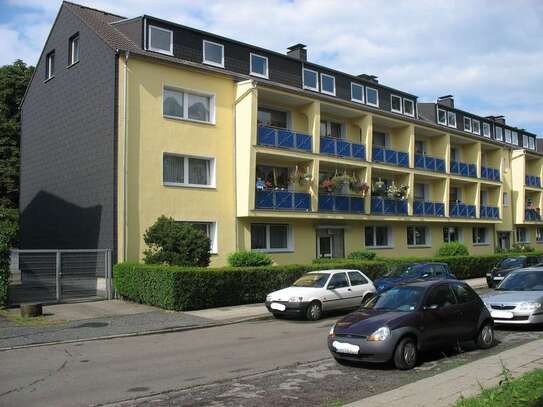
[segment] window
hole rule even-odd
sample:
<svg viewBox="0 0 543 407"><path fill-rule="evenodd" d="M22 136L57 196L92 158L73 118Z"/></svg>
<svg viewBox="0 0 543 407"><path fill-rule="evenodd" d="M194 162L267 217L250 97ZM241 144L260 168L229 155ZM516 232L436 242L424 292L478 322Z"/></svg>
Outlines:
<svg viewBox="0 0 543 407"><path fill-rule="evenodd" d="M503 192L503 206L505 207L509 207L510 203L509 198L509 193L507 192Z"/></svg>
<svg viewBox="0 0 543 407"><path fill-rule="evenodd" d="M473 244L479 244L479 245L488 243L487 238L488 237L487 230L485 227L473 227L472 232Z"/></svg>
<svg viewBox="0 0 543 407"><path fill-rule="evenodd" d="M475 134L480 135L481 133L480 125L480 121L473 119L472 122L472 132Z"/></svg>
<svg viewBox="0 0 543 407"><path fill-rule="evenodd" d="M351 83L351 100L355 102L364 103L364 90L363 86L355 83Z"/></svg>
<svg viewBox="0 0 543 407"><path fill-rule="evenodd" d="M258 165L256 168L256 176L257 180L262 180L267 188L272 188L287 189L291 183L289 180L289 175L290 173L289 168L276 166Z"/></svg>
<svg viewBox="0 0 543 407"><path fill-rule="evenodd" d="M539 243L543 242L543 227L537 227L536 230L536 242L540 242Z"/></svg>
<svg viewBox="0 0 543 407"><path fill-rule="evenodd" d="M378 90L374 88L368 87L366 87L366 103L371 106L378 107L379 103Z"/></svg>
<svg viewBox="0 0 543 407"><path fill-rule="evenodd" d="M331 95L335 96L336 92L335 85L335 77L334 77L330 75L324 74L321 73L321 91L322 93Z"/></svg>
<svg viewBox="0 0 543 407"><path fill-rule="evenodd" d="M423 226L407 226L407 246L424 246L428 244L427 239L427 228Z"/></svg>
<svg viewBox="0 0 543 407"><path fill-rule="evenodd" d="M414 101L409 99L403 99L403 104L404 114L408 116L414 117L415 115Z"/></svg>
<svg viewBox="0 0 543 407"><path fill-rule="evenodd" d="M483 136L490 138L491 136L490 124L483 122Z"/></svg>
<svg viewBox="0 0 543 407"><path fill-rule="evenodd" d="M528 148L529 143L528 140L528 136L526 135L524 135L522 136L523 140L523 148Z"/></svg>
<svg viewBox="0 0 543 407"><path fill-rule="evenodd" d="M281 224L251 224L251 250L270 251L292 251L291 236L291 228L289 225Z"/></svg>
<svg viewBox="0 0 543 407"><path fill-rule="evenodd" d="M468 117L464 117L464 131L468 132L472 132L472 122L470 118Z"/></svg>
<svg viewBox="0 0 543 407"><path fill-rule="evenodd" d="M319 90L318 85L318 73L315 71L311 70L307 68L303 68L303 88L306 89L317 91Z"/></svg>
<svg viewBox="0 0 543 407"><path fill-rule="evenodd" d="M533 137L529 137L529 149L535 150L535 139Z"/></svg>
<svg viewBox="0 0 543 407"><path fill-rule="evenodd" d="M500 141L503 141L503 128L496 126L495 129L495 138Z"/></svg>
<svg viewBox="0 0 543 407"><path fill-rule="evenodd" d="M459 304L468 303L477 300L477 295L472 289L465 285L460 283L452 283L451 285L457 300Z"/></svg>
<svg viewBox="0 0 543 407"><path fill-rule="evenodd" d="M202 231L210 239L211 245L211 253L218 254L217 243L217 239L216 222L203 222L183 221L179 223L187 224L198 230Z"/></svg>
<svg viewBox="0 0 543 407"><path fill-rule="evenodd" d="M390 247L391 243L389 237L389 228L386 226L365 226L365 245L368 247Z"/></svg>
<svg viewBox="0 0 543 407"><path fill-rule="evenodd" d="M424 201L425 199L426 193L426 185L421 183L415 183L414 186L414 200L419 201Z"/></svg>
<svg viewBox="0 0 543 407"><path fill-rule="evenodd" d="M512 144L517 145L518 145L518 132L514 131L512 131Z"/></svg>
<svg viewBox="0 0 543 407"><path fill-rule="evenodd" d="M79 62L80 55L79 38L79 34L74 34L69 40L69 58L68 65L72 65L78 62Z"/></svg>
<svg viewBox="0 0 543 407"><path fill-rule="evenodd" d="M460 188L456 187L450 187L450 190L449 201L453 203L461 202L461 192Z"/></svg>
<svg viewBox="0 0 543 407"><path fill-rule="evenodd" d="M266 57L251 53L250 56L250 74L256 76L268 79L269 76L268 69L268 58Z"/></svg>
<svg viewBox="0 0 543 407"><path fill-rule="evenodd" d="M443 230L443 239L445 243L452 242L460 242L461 240L460 231L458 227L444 227Z"/></svg>
<svg viewBox="0 0 543 407"><path fill-rule="evenodd" d="M460 159L459 154L459 150L457 148L453 147L451 147L450 150L450 155L451 155L450 159L454 161L458 161Z"/></svg>
<svg viewBox="0 0 543 407"><path fill-rule="evenodd" d="M402 114L402 98L398 96L394 95L391 95L391 111L394 112Z"/></svg>
<svg viewBox="0 0 543 407"><path fill-rule="evenodd" d="M214 159L194 157L165 153L163 157L163 184L169 186L183 186L206 187L214 187L214 174L215 170Z"/></svg>
<svg viewBox="0 0 543 407"><path fill-rule="evenodd" d="M512 133L510 129L504 129L505 142L510 143L511 143L512 137Z"/></svg>
<svg viewBox="0 0 543 407"><path fill-rule="evenodd" d="M480 205L487 206L488 204L488 191L484 190L481 190L480 193Z"/></svg>
<svg viewBox="0 0 543 407"><path fill-rule="evenodd" d="M519 243L529 243L527 229L523 227L517 227L516 230L516 241Z"/></svg>
<svg viewBox="0 0 543 407"><path fill-rule="evenodd" d="M321 120L320 129L320 135L321 137L325 137L342 138L342 127L343 127L341 123L333 122L325 120Z"/></svg>
<svg viewBox="0 0 543 407"><path fill-rule="evenodd" d="M387 146L387 134L380 132L374 131L373 134L373 146L375 147L386 148Z"/></svg>
<svg viewBox="0 0 543 407"><path fill-rule="evenodd" d="M164 88L163 97L163 114L165 117L185 119L201 122L214 123L214 96L194 93L186 91L169 88Z"/></svg>
<svg viewBox="0 0 543 407"><path fill-rule="evenodd" d="M368 282L366 278L360 273L355 271L351 271L353 272L348 272L348 274L351 284L351 286L356 286L361 285L368 284Z"/></svg>
<svg viewBox="0 0 543 407"><path fill-rule="evenodd" d="M219 67L224 68L224 47L222 44L211 42L212 41L203 40L203 63Z"/></svg>
<svg viewBox="0 0 543 407"><path fill-rule="evenodd" d="M415 153L420 154L424 154L425 152L425 142L421 140L416 140L415 143Z"/></svg>
<svg viewBox="0 0 543 407"><path fill-rule="evenodd" d="M456 113L448 111L447 114L447 119L449 128L450 127L456 128L457 127L456 118Z"/></svg>
<svg viewBox="0 0 543 407"><path fill-rule="evenodd" d="M288 128L288 116L287 112L272 109L264 108L259 108L257 121L259 126L264 126L281 128L285 129Z"/></svg>
<svg viewBox="0 0 543 407"><path fill-rule="evenodd" d="M46 67L45 78L46 80L50 79L54 77L55 65L55 51L52 51L46 55Z"/></svg>
<svg viewBox="0 0 543 407"><path fill-rule="evenodd" d="M343 273L337 273L333 275L328 284L328 287L333 286L335 289L340 288L348 287L349 283L347 279L346 273L342 272Z"/></svg>
<svg viewBox="0 0 543 407"><path fill-rule="evenodd" d="M442 285L432 288L425 303L425 306L434 309L441 309L456 304L456 299L453 293L448 285Z"/></svg>
<svg viewBox="0 0 543 407"><path fill-rule="evenodd" d="M149 50L169 55L173 55L173 31L154 26L149 26Z"/></svg>
<svg viewBox="0 0 543 407"><path fill-rule="evenodd" d="M440 124L446 126L447 124L447 113L445 110L438 108L437 109L437 116L438 124Z"/></svg>

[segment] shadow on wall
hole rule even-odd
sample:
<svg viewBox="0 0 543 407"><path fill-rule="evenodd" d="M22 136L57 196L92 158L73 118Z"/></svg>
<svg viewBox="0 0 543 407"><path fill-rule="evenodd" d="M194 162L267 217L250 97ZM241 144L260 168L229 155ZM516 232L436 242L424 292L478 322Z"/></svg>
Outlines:
<svg viewBox="0 0 543 407"><path fill-rule="evenodd" d="M45 191L40 191L21 213L20 220L20 249L96 249L98 245L102 210L102 206L82 207L75 205Z"/></svg>

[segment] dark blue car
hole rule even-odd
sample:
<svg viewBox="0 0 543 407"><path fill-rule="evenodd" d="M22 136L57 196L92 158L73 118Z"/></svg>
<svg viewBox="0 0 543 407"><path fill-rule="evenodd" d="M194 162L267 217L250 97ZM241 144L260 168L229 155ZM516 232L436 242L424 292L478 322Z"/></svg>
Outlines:
<svg viewBox="0 0 543 407"><path fill-rule="evenodd" d="M421 280L440 279L456 279L456 277L451 273L447 264L446 263L431 262L427 263L419 263L405 264L395 268L384 276L374 281L374 284L378 293L385 291L401 283L407 283Z"/></svg>

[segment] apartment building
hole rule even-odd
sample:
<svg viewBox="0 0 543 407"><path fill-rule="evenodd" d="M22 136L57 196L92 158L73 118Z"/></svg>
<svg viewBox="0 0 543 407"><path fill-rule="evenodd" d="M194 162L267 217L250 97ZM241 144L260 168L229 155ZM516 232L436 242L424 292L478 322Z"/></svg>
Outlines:
<svg viewBox="0 0 543 407"><path fill-rule="evenodd" d="M318 257L343 257L356 250L375 250L381 256L432 255L444 242L462 241L473 254L492 253L496 247L506 248L519 241L543 248L542 191L543 154L536 151L536 134L507 124L502 116L483 117L457 108L452 96L443 96L434 103L420 102L416 95L386 86L373 75L351 75L307 61L307 46L296 44L283 54L145 15L129 19L64 1L47 40L22 106L21 248L113 249L116 261L139 261L145 248L143 232L163 214L202 229L212 239L212 265L224 265L228 254L239 249L269 252L277 263L309 262Z"/></svg>

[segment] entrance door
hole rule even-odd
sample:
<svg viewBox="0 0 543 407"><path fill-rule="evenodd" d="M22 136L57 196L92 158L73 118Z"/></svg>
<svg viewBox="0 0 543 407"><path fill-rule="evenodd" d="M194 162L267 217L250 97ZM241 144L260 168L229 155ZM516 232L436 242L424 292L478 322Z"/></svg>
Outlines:
<svg viewBox="0 0 543 407"><path fill-rule="evenodd" d="M344 230L340 228L331 228L329 229L317 229L316 233L317 241L317 258L344 258Z"/></svg>
<svg viewBox="0 0 543 407"><path fill-rule="evenodd" d="M509 250L510 248L510 232L498 232L498 242L499 248L505 250Z"/></svg>
<svg viewBox="0 0 543 407"><path fill-rule="evenodd" d="M333 237L331 236L318 236L318 257L321 258L332 258Z"/></svg>

